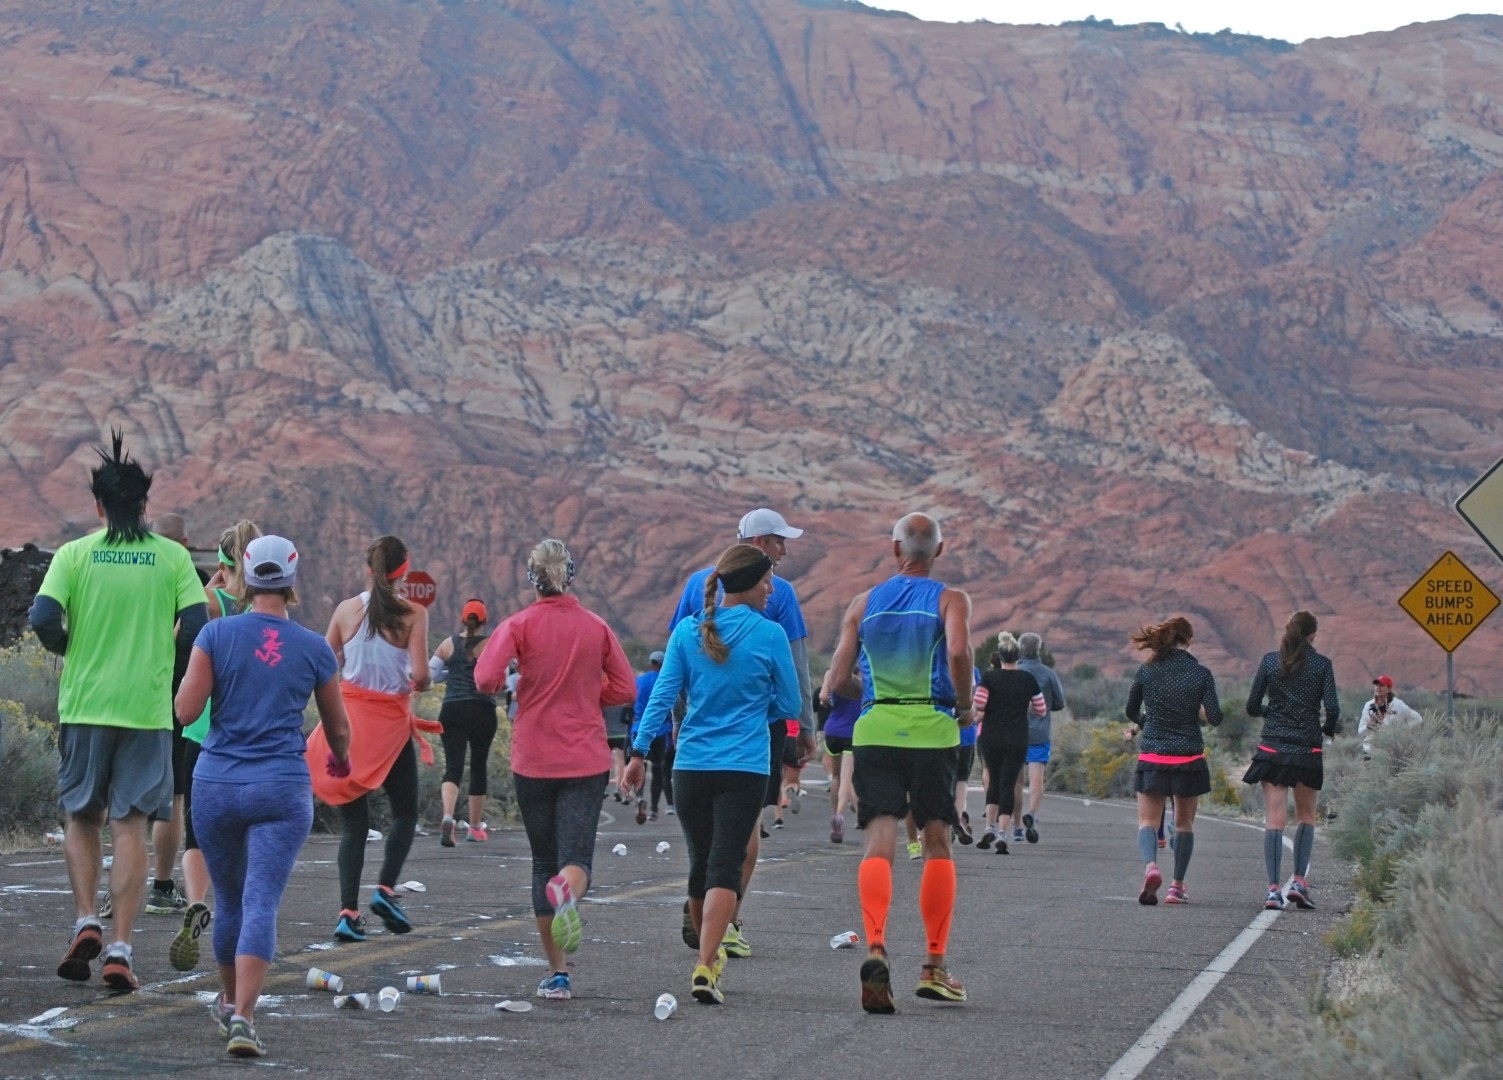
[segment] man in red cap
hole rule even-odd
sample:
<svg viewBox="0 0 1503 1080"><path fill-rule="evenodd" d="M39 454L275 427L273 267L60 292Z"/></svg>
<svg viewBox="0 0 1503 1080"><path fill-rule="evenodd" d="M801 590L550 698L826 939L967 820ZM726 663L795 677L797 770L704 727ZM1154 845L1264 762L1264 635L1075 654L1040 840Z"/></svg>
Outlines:
<svg viewBox="0 0 1503 1080"><path fill-rule="evenodd" d="M1363 740L1362 749L1364 757L1370 756L1372 748L1372 733L1386 724L1419 725L1423 718L1419 713L1394 695L1394 681L1389 675L1380 675L1373 680L1374 694L1361 711L1357 733Z"/></svg>

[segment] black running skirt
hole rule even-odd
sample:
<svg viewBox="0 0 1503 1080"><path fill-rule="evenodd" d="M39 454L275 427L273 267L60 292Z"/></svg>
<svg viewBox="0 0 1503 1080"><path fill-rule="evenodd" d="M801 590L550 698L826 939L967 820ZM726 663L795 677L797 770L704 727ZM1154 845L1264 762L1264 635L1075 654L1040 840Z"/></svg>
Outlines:
<svg viewBox="0 0 1503 1080"><path fill-rule="evenodd" d="M1190 798L1208 794L1211 790L1211 780L1207 760L1202 757L1188 763L1172 765L1139 761L1134 778L1134 791L1156 795Z"/></svg>
<svg viewBox="0 0 1503 1080"><path fill-rule="evenodd" d="M1299 784L1318 791L1323 787L1323 768L1322 755L1317 753L1280 753L1257 749L1254 754L1252 762L1243 777L1244 783L1253 784L1267 783L1291 789Z"/></svg>

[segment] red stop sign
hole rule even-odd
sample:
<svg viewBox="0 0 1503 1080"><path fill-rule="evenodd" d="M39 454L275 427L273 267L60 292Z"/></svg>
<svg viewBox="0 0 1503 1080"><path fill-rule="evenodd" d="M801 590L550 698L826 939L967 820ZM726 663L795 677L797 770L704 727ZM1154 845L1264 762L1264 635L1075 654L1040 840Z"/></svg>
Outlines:
<svg viewBox="0 0 1503 1080"><path fill-rule="evenodd" d="M424 571L415 570L408 573L402 589L402 595L406 598L425 607L429 607L434 601L436 594L436 585L431 575Z"/></svg>

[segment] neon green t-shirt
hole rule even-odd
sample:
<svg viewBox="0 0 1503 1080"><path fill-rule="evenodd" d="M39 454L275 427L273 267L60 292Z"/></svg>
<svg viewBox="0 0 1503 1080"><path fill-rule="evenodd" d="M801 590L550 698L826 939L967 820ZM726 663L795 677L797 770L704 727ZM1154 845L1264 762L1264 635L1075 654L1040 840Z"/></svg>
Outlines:
<svg viewBox="0 0 1503 1080"><path fill-rule="evenodd" d="M204 592L185 547L152 533L140 541L106 546L104 529L61 546L52 559L39 593L57 601L64 608L69 639L58 699L60 721L147 730L172 728L171 687L174 662L174 625L178 611L204 602Z"/></svg>

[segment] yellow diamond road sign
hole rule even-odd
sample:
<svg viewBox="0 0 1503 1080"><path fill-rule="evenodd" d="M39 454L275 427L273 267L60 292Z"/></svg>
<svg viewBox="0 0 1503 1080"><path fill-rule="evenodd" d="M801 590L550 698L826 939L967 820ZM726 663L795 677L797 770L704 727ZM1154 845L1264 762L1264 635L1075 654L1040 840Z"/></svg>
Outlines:
<svg viewBox="0 0 1503 1080"><path fill-rule="evenodd" d="M1397 602L1447 653L1452 652L1500 605L1499 597L1480 581L1464 563L1451 552L1446 552Z"/></svg>

